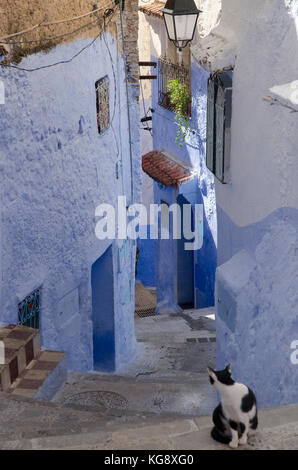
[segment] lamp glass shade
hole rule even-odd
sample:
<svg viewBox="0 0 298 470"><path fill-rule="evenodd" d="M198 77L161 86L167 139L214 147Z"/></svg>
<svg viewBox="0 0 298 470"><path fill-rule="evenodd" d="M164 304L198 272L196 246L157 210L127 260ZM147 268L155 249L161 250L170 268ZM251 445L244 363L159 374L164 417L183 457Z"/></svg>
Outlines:
<svg viewBox="0 0 298 470"><path fill-rule="evenodd" d="M170 40L174 41L176 40L174 24L174 18L172 14L170 14L164 13L164 18L168 34Z"/></svg>
<svg viewBox="0 0 298 470"><path fill-rule="evenodd" d="M167 0L165 7L161 10L163 14L164 19L169 39L180 49L186 47L189 42L191 42L194 36L198 18L201 11L197 8L194 0Z"/></svg>
<svg viewBox="0 0 298 470"><path fill-rule="evenodd" d="M194 31L195 28L198 15L196 14L193 14L189 15L175 15L174 18L176 29L176 40L181 41L191 41L193 37Z"/></svg>

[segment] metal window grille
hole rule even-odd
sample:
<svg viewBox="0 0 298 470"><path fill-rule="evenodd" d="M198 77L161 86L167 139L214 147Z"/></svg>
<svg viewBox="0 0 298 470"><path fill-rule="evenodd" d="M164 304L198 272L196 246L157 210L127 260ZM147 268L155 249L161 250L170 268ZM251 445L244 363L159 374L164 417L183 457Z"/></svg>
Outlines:
<svg viewBox="0 0 298 470"><path fill-rule="evenodd" d="M97 122L98 130L99 134L103 134L109 127L110 123L110 117L109 94L109 79L107 75L99 80L95 83L96 95L96 102Z"/></svg>
<svg viewBox="0 0 298 470"><path fill-rule="evenodd" d="M34 291L18 304L18 324L34 328L39 329L40 325L40 288Z"/></svg>
<svg viewBox="0 0 298 470"><path fill-rule="evenodd" d="M165 108L174 112L175 108L170 102L170 97L167 85L169 81L177 79L182 83L186 85L189 91L191 97L191 87L190 72L190 68L186 66L182 63L181 65L174 63L167 57L161 57L158 62L158 68L159 72L158 76L159 84L159 90L158 103ZM191 98L189 102L188 113L190 117L191 114Z"/></svg>

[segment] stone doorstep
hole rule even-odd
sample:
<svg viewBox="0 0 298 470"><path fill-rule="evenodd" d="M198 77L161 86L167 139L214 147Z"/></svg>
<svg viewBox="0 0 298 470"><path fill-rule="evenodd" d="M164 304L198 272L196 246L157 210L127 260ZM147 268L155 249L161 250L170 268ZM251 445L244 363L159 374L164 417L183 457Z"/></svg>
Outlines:
<svg viewBox="0 0 298 470"><path fill-rule="evenodd" d="M39 330L20 325L8 325L0 330L0 340L4 342L5 348L5 364L0 365L0 390L8 391L12 384L20 375L34 357L37 357L40 351L40 334Z"/></svg>
<svg viewBox="0 0 298 470"><path fill-rule="evenodd" d="M65 355L65 352L49 351L45 350L40 352L37 358L36 358L30 362L20 375L17 380L15 380L8 391L13 395L18 395L33 398L45 381L56 368Z"/></svg>
<svg viewBox="0 0 298 470"><path fill-rule="evenodd" d="M200 331L191 331L180 334L178 333L173 333L172 335L168 334L160 333L159 334L155 333L144 335L138 335L137 338L138 342L145 343L160 343L162 338L162 345L174 344L178 344L194 342L206 343L209 342L216 342L216 333L206 332L201 333Z"/></svg>

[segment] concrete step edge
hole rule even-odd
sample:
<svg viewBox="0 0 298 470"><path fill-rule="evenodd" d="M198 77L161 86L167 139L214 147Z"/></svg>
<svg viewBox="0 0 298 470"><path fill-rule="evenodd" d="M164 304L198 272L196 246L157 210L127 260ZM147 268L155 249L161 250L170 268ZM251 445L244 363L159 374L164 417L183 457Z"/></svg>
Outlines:
<svg viewBox="0 0 298 470"><path fill-rule="evenodd" d="M59 436L55 435L29 438L30 439L8 440L2 441L2 448L12 448L35 449L54 449L75 447L78 445L99 445L100 449L106 442L111 441L118 442L121 437L133 441L138 439L145 431L156 438L159 436L163 438L167 434L169 437L187 434L190 432L195 432L199 429L194 419L190 418L168 418L162 417L156 422L147 422L137 421L133 423L123 422L124 423L116 422L111 426L107 426L106 429L102 429L101 424L87 426L86 432L60 434ZM203 420L201 429L210 427L209 418Z"/></svg>

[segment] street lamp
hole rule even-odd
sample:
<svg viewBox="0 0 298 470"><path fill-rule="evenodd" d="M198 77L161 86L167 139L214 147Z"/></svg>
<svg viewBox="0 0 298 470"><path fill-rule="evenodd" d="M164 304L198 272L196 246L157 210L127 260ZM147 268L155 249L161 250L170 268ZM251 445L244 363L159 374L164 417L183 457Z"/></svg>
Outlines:
<svg viewBox="0 0 298 470"><path fill-rule="evenodd" d="M167 32L169 38L180 51L193 39L198 18L201 11L196 6L194 0L167 0L165 7L162 10Z"/></svg>

